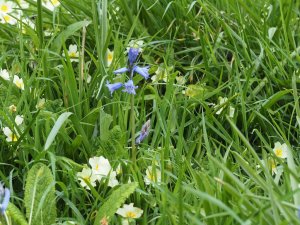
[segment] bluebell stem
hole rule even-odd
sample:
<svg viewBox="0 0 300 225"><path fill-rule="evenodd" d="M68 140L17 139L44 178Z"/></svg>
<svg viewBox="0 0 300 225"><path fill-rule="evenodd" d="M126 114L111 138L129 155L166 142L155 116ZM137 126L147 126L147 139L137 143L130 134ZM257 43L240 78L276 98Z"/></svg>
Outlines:
<svg viewBox="0 0 300 225"><path fill-rule="evenodd" d="M136 94L135 89L139 88L137 87L139 86L134 86L134 84L132 80L128 80L124 85L125 89L123 91L128 93L130 94L134 94L134 95Z"/></svg>
<svg viewBox="0 0 300 225"><path fill-rule="evenodd" d="M107 81L106 85L111 93L111 95L112 95L114 91L122 87L124 85L120 82L119 82L111 84Z"/></svg>
<svg viewBox="0 0 300 225"><path fill-rule="evenodd" d="M145 124L142 126L141 131L139 136L136 140L136 144L140 144L148 135L150 130L150 120L151 119L147 120Z"/></svg>
<svg viewBox="0 0 300 225"><path fill-rule="evenodd" d="M0 211L2 215L3 215L8 205L10 197L10 190L8 188L4 188L1 182L0 185Z"/></svg>

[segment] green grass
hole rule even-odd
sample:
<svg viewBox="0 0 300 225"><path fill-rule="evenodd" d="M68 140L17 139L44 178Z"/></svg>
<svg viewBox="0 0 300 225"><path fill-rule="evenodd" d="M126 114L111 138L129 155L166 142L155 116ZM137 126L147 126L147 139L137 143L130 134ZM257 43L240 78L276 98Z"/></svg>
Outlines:
<svg viewBox="0 0 300 225"><path fill-rule="evenodd" d="M300 205L299 172L299 140L300 134L299 81L300 49L299 2L289 0L269 1L229 0L166 1L134 0L81 1L63 0L54 12L42 6L42 1L28 1L31 7L23 10L23 18L29 18L37 27L31 28L22 23L23 32L19 25L0 24L0 68L8 70L11 76L10 82L0 78L0 111L1 129L6 126L17 129L20 136L17 142L7 142L4 133L0 132L0 178L11 191L11 201L25 216L24 190L27 174L34 164L42 161L51 171L55 182L57 214L56 223L61 224L66 221L74 221L78 224L99 224L97 213L102 208L112 215L109 224L121 224L121 217L110 210L105 202L115 202L108 197L117 193L118 187L108 187L105 181L88 190L80 186L77 175L92 156L103 156L108 159L114 169L122 162L123 173L117 176L121 186L127 184L129 179L138 184L134 192L125 194L127 204L131 203L144 210L141 218L135 220L137 224L225 224L277 224L300 224L297 212ZM114 92L112 98L105 84L107 80L114 82L114 70L126 66L127 57L124 53L129 42L135 39L144 40L143 51L139 59L141 66L150 65L150 76L154 75L158 67L167 68L168 81L155 83L136 75L134 80L139 87L134 98L134 123L130 122L131 114L131 96L119 90ZM149 136L137 148L136 163L132 161L132 125L136 136L147 119L151 119L151 130ZM147 166L156 166L161 170L161 183L147 186L144 181ZM286 143L289 149L287 159L277 158L273 152L275 142ZM77 44L79 53L79 62L71 62L68 52L69 44ZM23 78L26 89L22 91L13 84L12 79L15 74ZM114 49L114 58L110 67L106 67L106 48ZM271 160L283 168L282 173L272 174ZM19 127L14 120L16 114L25 116L23 124ZM35 105L44 97L46 101L44 107L38 110ZM228 101L216 107L219 97L227 97ZM179 84L175 79L183 75L187 83ZM10 112L8 107L13 104L17 107L17 112ZM234 117L229 116L230 106L235 108ZM126 76L119 76L116 81L127 81ZM49 30L53 33L48 36L45 30ZM91 82L86 82L90 74ZM223 107L221 114L216 113Z"/></svg>

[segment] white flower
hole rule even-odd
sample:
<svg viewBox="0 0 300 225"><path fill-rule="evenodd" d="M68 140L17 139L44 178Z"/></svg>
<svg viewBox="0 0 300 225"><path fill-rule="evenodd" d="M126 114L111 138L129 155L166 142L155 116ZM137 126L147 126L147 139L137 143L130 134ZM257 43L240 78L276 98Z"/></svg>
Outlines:
<svg viewBox="0 0 300 225"><path fill-rule="evenodd" d="M107 54L106 52L107 56L107 66L109 67L111 64L113 60L114 52L115 51L110 51L110 49L107 49Z"/></svg>
<svg viewBox="0 0 300 225"><path fill-rule="evenodd" d="M0 15L0 22L3 24L7 24L5 23L9 24L14 25L18 22L17 21L15 18L16 15L14 15L14 17L8 14L2 14L4 15Z"/></svg>
<svg viewBox="0 0 300 225"><path fill-rule="evenodd" d="M119 184L118 180L116 178L117 173L115 171L111 171L109 178L108 186L113 187Z"/></svg>
<svg viewBox="0 0 300 225"><path fill-rule="evenodd" d="M132 40L128 43L128 47L126 49L126 53L128 53L130 48L138 48L140 53L141 52L143 51L142 45L143 47L144 42L141 40Z"/></svg>
<svg viewBox="0 0 300 225"><path fill-rule="evenodd" d="M21 78L18 77L20 76L14 75L13 83L19 88L19 89L24 90L24 86L23 79Z"/></svg>
<svg viewBox="0 0 300 225"><path fill-rule="evenodd" d="M102 156L98 157L94 157L89 159L89 163L91 166L94 174L97 175L99 180L101 180L102 177L105 177L109 175L109 173L112 169L112 168L108 160Z"/></svg>
<svg viewBox="0 0 300 225"><path fill-rule="evenodd" d="M117 176L118 174L119 176L122 172L122 167L120 163L119 163L116 169Z"/></svg>
<svg viewBox="0 0 300 225"><path fill-rule="evenodd" d="M97 178L96 176L90 168L83 168L83 170L82 171L77 173L77 176L80 181L80 184L81 186L87 188L85 189L90 189L86 182L86 181L88 182L94 187L96 186L96 182Z"/></svg>
<svg viewBox="0 0 300 225"><path fill-rule="evenodd" d="M122 219L121 224L124 225L129 225L129 223L128 219Z"/></svg>
<svg viewBox="0 0 300 225"><path fill-rule="evenodd" d="M224 97L224 98L220 96L218 99L219 102L218 105L214 106L217 107L218 107L226 102L227 102L228 98L226 97ZM221 114L221 113L223 110L224 106L222 106L216 113L217 115Z"/></svg>
<svg viewBox="0 0 300 225"><path fill-rule="evenodd" d="M288 151L288 147L285 143L283 144L279 143L281 142L276 142L274 147L273 150L274 153L277 157L282 158L287 158Z"/></svg>
<svg viewBox="0 0 300 225"><path fill-rule="evenodd" d="M24 120L23 116L17 115L15 118L15 122L18 126L22 124Z"/></svg>
<svg viewBox="0 0 300 225"><path fill-rule="evenodd" d="M8 71L5 69L1 70L3 69L0 69L0 77L1 77L5 80L10 80L10 77Z"/></svg>
<svg viewBox="0 0 300 225"><path fill-rule="evenodd" d="M8 108L11 113L16 112L17 111L17 107L13 104L8 107Z"/></svg>
<svg viewBox="0 0 300 225"><path fill-rule="evenodd" d="M29 3L23 0L17 0L18 3L22 9L26 9L29 8Z"/></svg>
<svg viewBox="0 0 300 225"><path fill-rule="evenodd" d="M234 107L230 106L229 109L229 117L232 118L234 117L235 109Z"/></svg>
<svg viewBox="0 0 300 225"><path fill-rule="evenodd" d="M57 0L43 0L43 6L50 10L50 11L54 11L54 9L60 5L60 2Z"/></svg>
<svg viewBox="0 0 300 225"><path fill-rule="evenodd" d="M141 216L143 212L143 210L139 208L133 206L134 203L130 203L129 205L125 204L124 203L123 208L119 208L116 213L120 215L125 218L131 218L135 219L141 217Z"/></svg>
<svg viewBox="0 0 300 225"><path fill-rule="evenodd" d="M9 127L4 127L3 129L3 133L5 134L7 138L6 139L7 142L14 142L18 140L18 137L16 133L13 133Z"/></svg>
<svg viewBox="0 0 300 225"><path fill-rule="evenodd" d="M13 12L13 10L16 6L14 2L10 1L8 1L0 0L0 15L6 15L12 12Z"/></svg>
<svg viewBox="0 0 300 225"><path fill-rule="evenodd" d="M154 167L154 170L152 166L148 166L146 170L146 174L144 178L144 181L146 185L148 185L152 183L153 182L155 182L160 183L161 181L161 171L159 169L155 168Z"/></svg>
<svg viewBox="0 0 300 225"><path fill-rule="evenodd" d="M89 84L90 83L92 78L91 75L88 75L86 79L87 84Z"/></svg>
<svg viewBox="0 0 300 225"><path fill-rule="evenodd" d="M70 59L71 62L78 62L79 60L79 52L77 50L77 46L76 44L72 45L73 44L69 45L68 55ZM62 55L65 56L64 51Z"/></svg>

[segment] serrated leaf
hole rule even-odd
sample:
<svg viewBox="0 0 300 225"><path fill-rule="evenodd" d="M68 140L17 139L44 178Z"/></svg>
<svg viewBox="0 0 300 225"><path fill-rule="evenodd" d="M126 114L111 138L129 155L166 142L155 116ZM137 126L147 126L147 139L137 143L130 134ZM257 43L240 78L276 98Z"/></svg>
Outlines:
<svg viewBox="0 0 300 225"><path fill-rule="evenodd" d="M13 224L18 225L28 225L27 221L26 220L24 215L23 214L14 204L10 203L9 204L7 210L7 211L9 215L12 219L13 220Z"/></svg>
<svg viewBox="0 0 300 225"><path fill-rule="evenodd" d="M33 166L29 171L26 181L24 198L24 202L26 210L26 216L28 220L29 225L51 225L55 223L56 217L56 210L55 195L54 180L51 172L49 168L42 163L38 163Z"/></svg>
<svg viewBox="0 0 300 225"><path fill-rule="evenodd" d="M59 130L63 124L68 118L72 113L70 112L66 112L61 114L55 123L50 133L47 138L44 148L44 150L46 150L50 147L54 140Z"/></svg>
<svg viewBox="0 0 300 225"><path fill-rule="evenodd" d="M113 191L113 192L99 209L95 220L93 225L99 225L102 218L106 217L109 223L109 220L116 212L121 206L129 196L131 194L134 192L138 185L136 182L132 182L134 183L125 184L121 186L117 189Z"/></svg>

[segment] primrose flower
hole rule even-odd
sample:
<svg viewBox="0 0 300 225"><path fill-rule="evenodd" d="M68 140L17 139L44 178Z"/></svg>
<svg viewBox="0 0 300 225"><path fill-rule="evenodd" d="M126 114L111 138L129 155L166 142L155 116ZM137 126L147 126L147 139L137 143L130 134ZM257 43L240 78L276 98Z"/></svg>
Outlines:
<svg viewBox="0 0 300 225"><path fill-rule="evenodd" d="M123 207L118 209L116 213L120 215L125 218L131 218L133 219L140 218L143 212L143 210L139 208L133 206L134 204L135 203L131 203L128 205L129 204L124 204Z"/></svg>
<svg viewBox="0 0 300 225"><path fill-rule="evenodd" d="M111 49L107 49L107 54L106 52L107 60L107 66L109 67L111 64L113 60L114 52L114 51L109 50Z"/></svg>
<svg viewBox="0 0 300 225"><path fill-rule="evenodd" d="M276 142L274 147L273 150L274 154L279 158L287 158L288 151L288 147L285 143L283 144L279 143L281 142Z"/></svg>
<svg viewBox="0 0 300 225"><path fill-rule="evenodd" d="M9 127L4 127L3 130L3 132L7 138L6 139L7 142L14 142L18 140L18 137L16 133L13 133Z"/></svg>
<svg viewBox="0 0 300 225"><path fill-rule="evenodd" d="M81 186L87 188L85 189L90 189L90 188L87 184L88 181L94 188L96 186L96 182L97 178L96 176L90 168L83 168L83 170L82 171L77 173L77 176L80 181L80 184Z"/></svg>
<svg viewBox="0 0 300 225"><path fill-rule="evenodd" d="M13 11L15 7L15 3L11 1L8 1L0 0L0 15L6 15L12 12L13 12Z"/></svg>
<svg viewBox="0 0 300 225"><path fill-rule="evenodd" d="M15 118L15 122L18 126L22 124L24 120L23 116L17 115Z"/></svg>
<svg viewBox="0 0 300 225"><path fill-rule="evenodd" d="M94 174L97 175L97 176L99 180L103 177L107 177L110 172L112 168L109 161L105 158L102 156L98 157L94 157L89 159L89 163L91 166Z"/></svg>
<svg viewBox="0 0 300 225"><path fill-rule="evenodd" d="M150 130L150 120L151 119L147 120L145 124L143 125L139 136L136 140L136 144L140 144L148 135Z"/></svg>
<svg viewBox="0 0 300 225"><path fill-rule="evenodd" d="M0 21L2 24L6 24L15 25L17 22L17 20L12 16L8 14L2 14L4 15L0 15Z"/></svg>
<svg viewBox="0 0 300 225"><path fill-rule="evenodd" d="M10 80L10 77L8 71L5 69L1 70L3 69L0 69L0 77L1 77L5 80Z"/></svg>
<svg viewBox="0 0 300 225"><path fill-rule="evenodd" d="M109 179L108 184L109 187L114 187L119 184L118 180L116 178L117 172L115 171L111 171L109 175Z"/></svg>
<svg viewBox="0 0 300 225"><path fill-rule="evenodd" d="M146 185L153 183L151 182L156 183L156 182L159 183L161 182L161 171L159 169L155 168L154 167L154 170L152 166L148 166L146 170L146 176L144 177L144 181Z"/></svg>
<svg viewBox="0 0 300 225"><path fill-rule="evenodd" d="M69 47L68 51L68 55L70 59L71 62L78 62L79 60L79 52L77 50L77 46L75 43L74 45L70 44ZM65 56L64 51L62 55Z"/></svg>
<svg viewBox="0 0 300 225"><path fill-rule="evenodd" d="M10 195L10 190L8 188L4 188L1 182L0 185L0 211L2 215L5 213L5 209L6 210L9 203Z"/></svg>
<svg viewBox="0 0 300 225"><path fill-rule="evenodd" d="M40 98L42 99L38 99L36 106L36 109L43 109L45 105L46 100L44 99L46 98Z"/></svg>
<svg viewBox="0 0 300 225"><path fill-rule="evenodd" d="M24 90L24 84L23 79L16 75L14 75L13 82L19 89Z"/></svg>
<svg viewBox="0 0 300 225"><path fill-rule="evenodd" d="M134 95L136 94L135 89L139 88L137 87L139 86L134 86L134 84L132 80L128 80L124 85L125 89L124 88L123 92L126 92L130 94L134 94Z"/></svg>
<svg viewBox="0 0 300 225"><path fill-rule="evenodd" d="M57 8L60 4L61 3L57 0L43 0L43 2L42 2L44 7L50 10L50 11L54 11L56 7Z"/></svg>
<svg viewBox="0 0 300 225"><path fill-rule="evenodd" d="M112 95L114 91L122 87L124 85L120 82L119 82L111 84L107 81L106 85L108 88L111 94Z"/></svg>

